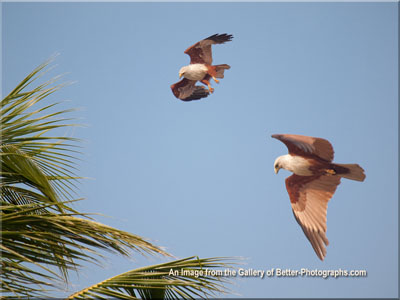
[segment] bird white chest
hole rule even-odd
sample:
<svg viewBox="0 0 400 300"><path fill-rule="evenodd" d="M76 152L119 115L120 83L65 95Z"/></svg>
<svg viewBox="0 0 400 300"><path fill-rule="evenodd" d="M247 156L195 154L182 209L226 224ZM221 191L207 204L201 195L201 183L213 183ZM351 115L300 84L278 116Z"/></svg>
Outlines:
<svg viewBox="0 0 400 300"><path fill-rule="evenodd" d="M190 80L202 80L207 73L208 69L207 68L204 64L191 64L187 66L186 66L185 70L184 77Z"/></svg>
<svg viewBox="0 0 400 300"><path fill-rule="evenodd" d="M290 155L286 155L284 159L284 161L283 168L284 168L300 176L309 176L313 175L309 168L311 165L309 161L301 156L294 155L294 156Z"/></svg>

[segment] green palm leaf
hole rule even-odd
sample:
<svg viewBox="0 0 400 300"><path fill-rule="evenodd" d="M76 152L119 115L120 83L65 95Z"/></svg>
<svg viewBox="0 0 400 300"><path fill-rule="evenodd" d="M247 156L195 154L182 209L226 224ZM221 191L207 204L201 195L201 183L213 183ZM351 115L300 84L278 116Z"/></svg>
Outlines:
<svg viewBox="0 0 400 300"><path fill-rule="evenodd" d="M1 206L2 230L2 242L0 246L2 259L2 272L1 276L2 292L29 291L33 292L36 288L30 288L29 283L36 285L40 283L49 286L54 286L67 278L69 270L77 270L80 265L77 261L89 261L98 264L102 254L95 249L100 249L128 256L132 250L142 253L169 255L165 251L136 235L104 225L87 218L88 215L72 213L47 213L45 205L29 204L20 205L10 204L3 202ZM27 265L36 265L35 271ZM61 276L54 268L59 268Z"/></svg>
<svg viewBox="0 0 400 300"><path fill-rule="evenodd" d="M89 261L97 264L102 256L96 249L106 250L128 256L132 250L141 253L168 255L165 251L140 237L91 220L86 214L80 214L71 208L72 196L76 188L75 182L80 178L75 175L77 157L77 139L51 134L59 128L75 126L64 115L72 110L57 110L56 103L39 106L46 98L64 85L56 84L59 76L29 90L29 85L46 73L49 61L36 68L8 95L1 102L1 135L0 156L1 160L0 181L2 229L1 254L1 292L17 295L37 295L44 292L44 288L53 287L61 282L67 282L69 270L76 270L80 266L79 261Z"/></svg>
<svg viewBox="0 0 400 300"><path fill-rule="evenodd" d="M191 257L183 259L177 260L165 263L132 270L108 279L71 295L68 299L100 299L112 297L114 299L186 299L205 298L214 296L218 293L227 293L225 285L228 281L227 277L223 277L225 269L232 269L232 259L226 258L211 258L201 259L197 257Z"/></svg>
<svg viewBox="0 0 400 300"><path fill-rule="evenodd" d="M129 256L132 251L143 254L160 254L166 256L172 256L139 236L98 223L85 214L79 213L71 207L76 189L76 181L81 178L75 174L78 151L77 138L53 135L58 129L76 126L64 115L72 110L57 110L58 103L44 104L47 97L65 85L57 83L59 76L29 90L29 86L46 72L49 61L34 70L8 95L1 102L0 118L1 133L0 156L1 161L0 176L0 216L2 220L0 252L1 260L1 292L9 299L20 297L46 297L48 291L68 282L68 275L71 270L78 270L82 261L99 264L103 251ZM71 296L70 299L103 299L111 297L119 299L167 299L205 297L224 291L225 278L209 274L195 275L202 270L210 269L229 268L228 259L222 258L199 259L196 256L184 259L133 270L106 280ZM181 274L181 270L188 270L189 274Z"/></svg>
<svg viewBox="0 0 400 300"><path fill-rule="evenodd" d="M1 140L0 151L2 167L0 172L2 200L12 204L29 203L53 203L48 209L55 209L61 212L66 210L73 211L70 207L64 205L63 201L72 199L71 193L76 189L74 181L78 178L74 173L76 149L76 139L70 137L56 136L49 135L49 131L68 126L73 126L64 115L72 110L53 111L57 103L35 108L40 104L50 95L60 88L65 84L55 84L59 78L52 79L28 91L29 85L44 74L49 61L41 65L31 73L9 94L1 102L0 122L1 130Z"/></svg>

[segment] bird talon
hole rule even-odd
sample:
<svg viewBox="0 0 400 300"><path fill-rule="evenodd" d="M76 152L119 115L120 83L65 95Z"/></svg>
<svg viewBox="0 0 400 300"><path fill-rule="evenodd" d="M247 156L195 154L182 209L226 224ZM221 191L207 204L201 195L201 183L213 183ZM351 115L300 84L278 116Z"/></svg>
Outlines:
<svg viewBox="0 0 400 300"><path fill-rule="evenodd" d="M327 169L326 172L327 174L332 175L336 175L336 172L335 171L331 169Z"/></svg>
<svg viewBox="0 0 400 300"><path fill-rule="evenodd" d="M219 80L214 77L212 77L215 82L218 83L219 83Z"/></svg>

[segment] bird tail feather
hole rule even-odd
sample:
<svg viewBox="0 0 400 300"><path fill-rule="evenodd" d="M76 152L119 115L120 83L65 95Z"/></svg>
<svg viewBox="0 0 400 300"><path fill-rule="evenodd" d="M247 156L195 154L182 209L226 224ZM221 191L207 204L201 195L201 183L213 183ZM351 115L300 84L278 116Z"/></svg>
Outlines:
<svg viewBox="0 0 400 300"><path fill-rule="evenodd" d="M364 180L366 177L365 173L364 175L364 170L357 164L335 164L337 165L344 168L348 170L347 172L340 172L338 175L345 178L358 181L364 181Z"/></svg>
<svg viewBox="0 0 400 300"><path fill-rule="evenodd" d="M225 69L230 69L230 66L226 64L219 64L221 65L217 65L213 66L215 70L216 74L215 78L224 78L224 73Z"/></svg>

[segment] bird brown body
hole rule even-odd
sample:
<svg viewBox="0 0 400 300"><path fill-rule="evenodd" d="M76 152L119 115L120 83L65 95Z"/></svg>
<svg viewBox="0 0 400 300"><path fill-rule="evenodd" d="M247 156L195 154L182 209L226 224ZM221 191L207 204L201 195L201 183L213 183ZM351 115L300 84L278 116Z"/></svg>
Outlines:
<svg viewBox="0 0 400 300"><path fill-rule="evenodd" d="M357 164L337 164L332 162L334 156L334 152L331 145L327 140L319 138L298 135L284 134L276 134L271 136L281 141L288 147L289 154L278 157L275 162L274 167L276 174L282 168L286 169L294 173L285 180L286 187L288 192L294 216L300 226L311 244L318 257L323 260L326 255L326 247L329 243L326 234L326 223L327 205L340 183L341 178L345 178L362 182L365 178L364 170Z"/></svg>
<svg viewBox="0 0 400 300"><path fill-rule="evenodd" d="M189 55L191 59L190 65L182 67L179 73L179 77L185 77L180 81L170 86L174 96L184 101L198 100L207 97L209 94L215 92L210 83L211 77L215 82L219 83L218 78L224 78L224 71L231 68L228 64L212 65L212 57L211 46L214 44L222 44L231 40L234 36L226 34L215 34L207 38L198 42L187 49L184 53ZM199 81L208 87L208 90L202 86L195 85Z"/></svg>

